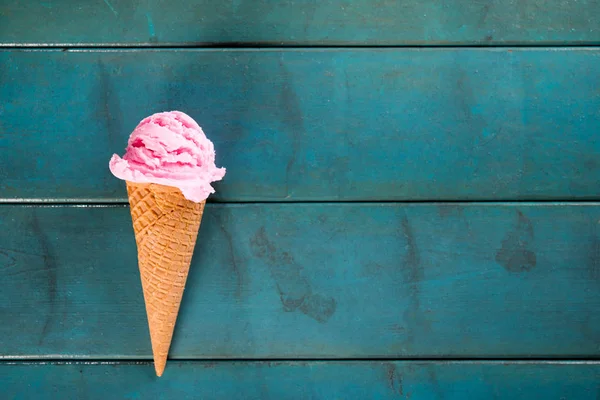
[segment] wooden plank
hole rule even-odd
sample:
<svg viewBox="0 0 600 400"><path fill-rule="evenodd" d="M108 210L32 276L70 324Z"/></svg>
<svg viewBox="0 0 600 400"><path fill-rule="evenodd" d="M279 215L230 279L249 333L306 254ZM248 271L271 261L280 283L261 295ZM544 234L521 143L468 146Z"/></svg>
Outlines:
<svg viewBox="0 0 600 400"><path fill-rule="evenodd" d="M307 204L209 205L204 217L170 355L174 358L214 358L511 357L591 357L599 355L600 319L600 204L487 204L483 205L441 204L412 205L374 204ZM152 358L136 259L135 245L127 207L36 207L0 206L0 280L4 285L0 295L0 347L3 358L89 358L93 359Z"/></svg>
<svg viewBox="0 0 600 400"><path fill-rule="evenodd" d="M206 0L171 0L167 6L158 0L136 1L131 0L83 2L73 0L57 2L41 0L24 1L3 1L0 7L0 44L37 45L141 45L145 46L168 45L226 44L325 45L419 45L535 43L552 44L587 44L600 42L600 32L597 22L600 15L600 3L590 0L569 1L555 0L510 0L499 2L488 0L471 1L451 0L441 2L432 0L407 1L332 0L328 2L275 0L217 2Z"/></svg>
<svg viewBox="0 0 600 400"><path fill-rule="evenodd" d="M0 381L3 385L3 396L10 399L28 399L43 392L46 399L105 399L107 392L113 398L142 399L157 398L198 399L319 399L464 399L468 398L487 399L519 399L528 400L533 398L575 400L596 399L600 389L600 364L595 362L431 362L370 361L362 362L170 362L162 379L154 377L152 366L146 363L82 363L0 364Z"/></svg>
<svg viewBox="0 0 600 400"><path fill-rule="evenodd" d="M113 153L122 154L130 131L147 113L180 108L196 118L216 144L218 165L229 169L224 181L217 184L217 201L358 200L475 200L600 199L600 49L483 49L423 50L399 49L360 50L208 51L0 51L0 139L0 198L11 201L23 199L126 201L125 184L111 175L107 163Z"/></svg>

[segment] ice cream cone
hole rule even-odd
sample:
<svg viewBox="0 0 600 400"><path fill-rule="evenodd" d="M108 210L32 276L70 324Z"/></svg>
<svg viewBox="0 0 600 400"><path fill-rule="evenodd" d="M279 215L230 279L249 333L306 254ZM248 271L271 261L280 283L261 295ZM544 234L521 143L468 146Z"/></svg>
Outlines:
<svg viewBox="0 0 600 400"><path fill-rule="evenodd" d="M226 172L225 168L216 168L214 144L207 138L202 129L190 116L180 111L171 111L152 114L141 121L130 135L124 156L113 154L109 162L109 169L114 176L126 181L131 213L138 253L138 261L144 296L156 373L161 377L165 366L206 200L215 191L211 183L222 179Z"/></svg>
<svg viewBox="0 0 600 400"><path fill-rule="evenodd" d="M156 184L134 183L127 180L127 189L138 254L138 261L150 334L156 374L161 377L165 367L173 333L204 209L205 201L197 203L186 199L179 188Z"/></svg>

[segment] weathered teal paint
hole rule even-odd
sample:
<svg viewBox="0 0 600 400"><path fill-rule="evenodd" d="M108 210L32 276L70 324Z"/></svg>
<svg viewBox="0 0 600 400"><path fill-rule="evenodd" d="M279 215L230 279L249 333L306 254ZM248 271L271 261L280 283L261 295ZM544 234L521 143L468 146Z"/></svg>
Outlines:
<svg viewBox="0 0 600 400"><path fill-rule="evenodd" d="M163 377L159 379L153 376L152 366L146 363L80 363L14 364L0 363L3 394L6 398L18 400L30 399L35 389L48 400L79 399L103 399L107 397L129 399L258 399L262 400L297 399L454 399L506 399L525 400L536 399L595 400L600 388L600 364L596 362L542 362L538 363L516 362L405 362L398 361L349 362L177 362L171 361Z"/></svg>
<svg viewBox="0 0 600 400"><path fill-rule="evenodd" d="M559 0L514 0L496 1L486 0L472 1L448 0L443 2L432 0L414 1L330 0L326 2L281 0L240 0L236 1L176 0L165 3L157 0L137 1L130 0L66 1L34 0L25 2L9 0L0 5L0 44L103 45L188 45L211 44L330 45L449 45L466 44L493 45L510 43L527 44L600 44L600 30L597 23L600 12L600 4L592 0L565 1Z"/></svg>
<svg viewBox="0 0 600 400"><path fill-rule="evenodd" d="M493 357L599 357L600 295L600 204L386 204L305 204L207 205L178 321L170 356L176 359L214 358ZM135 245L128 207L10 206L0 206L0 332L2 357L101 359L152 358L136 259Z"/></svg>
<svg viewBox="0 0 600 400"><path fill-rule="evenodd" d="M218 163L229 170L212 200L227 201L378 200L450 200L599 199L600 188L600 50L593 48L561 49L383 49L235 51L208 50L0 51L0 150L0 198L7 200L24 199L125 200L124 184L110 174L107 165L112 153L123 153L129 133L142 118L155 111L182 109L197 119L215 143Z"/></svg>
<svg viewBox="0 0 600 400"><path fill-rule="evenodd" d="M600 363L514 360L600 357L600 204L575 202L600 199L600 47L600 34L600 3L591 0L423 1L205 1L107 0L88 2L39 0L0 3L0 201L18 204L0 206L0 364L0 398L165 398L332 399L403 398L422 399L593 399L600 396ZM129 131L150 112L181 108L197 119L217 145L217 163L229 169L211 202L283 202L279 204L208 204L165 376L158 381L149 362L151 354L128 207L82 206L76 203L125 202L124 184L109 174L107 163L113 152L122 153ZM73 202L77 206L27 207L21 202ZM75 363L11 363L23 359L70 359ZM561 200L565 203L505 203L511 201ZM417 204L415 200L476 202ZM27 51L22 48L47 46L65 49ZM499 357L510 361L463 361ZM402 361L398 358L433 359L429 361Z"/></svg>

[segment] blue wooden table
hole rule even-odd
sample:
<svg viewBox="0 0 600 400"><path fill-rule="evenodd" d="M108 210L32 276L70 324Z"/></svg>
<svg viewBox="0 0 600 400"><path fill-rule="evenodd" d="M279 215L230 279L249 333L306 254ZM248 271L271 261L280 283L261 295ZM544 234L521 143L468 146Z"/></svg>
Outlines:
<svg viewBox="0 0 600 400"><path fill-rule="evenodd" d="M7 1L0 5L0 283L0 398L15 399L196 399L369 399L598 399L600 391L600 4L590 0L429 1L169 1ZM165 374L156 379L124 183L111 175L107 163L113 153L122 154L132 128L151 112L179 109L194 117L215 143L218 165L228 169L206 207Z"/></svg>

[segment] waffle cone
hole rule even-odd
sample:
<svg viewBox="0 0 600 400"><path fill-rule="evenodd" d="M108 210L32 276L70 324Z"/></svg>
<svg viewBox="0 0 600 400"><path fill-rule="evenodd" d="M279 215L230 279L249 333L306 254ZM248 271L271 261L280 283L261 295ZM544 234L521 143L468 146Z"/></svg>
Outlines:
<svg viewBox="0 0 600 400"><path fill-rule="evenodd" d="M186 199L178 188L154 184L139 184L126 181L131 214L138 253L138 261L152 346L156 375L161 376L166 365L167 357L193 253L204 208L205 202L195 203Z"/></svg>

